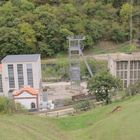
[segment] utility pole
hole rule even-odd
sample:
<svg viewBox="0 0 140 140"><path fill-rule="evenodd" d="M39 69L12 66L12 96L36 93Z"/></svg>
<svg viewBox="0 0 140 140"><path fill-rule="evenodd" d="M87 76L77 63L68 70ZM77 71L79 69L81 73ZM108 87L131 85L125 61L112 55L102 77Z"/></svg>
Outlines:
<svg viewBox="0 0 140 140"><path fill-rule="evenodd" d="M131 10L130 15L130 19L129 23L130 29L130 45L132 45L133 41L133 0L130 0L131 9L129 10Z"/></svg>

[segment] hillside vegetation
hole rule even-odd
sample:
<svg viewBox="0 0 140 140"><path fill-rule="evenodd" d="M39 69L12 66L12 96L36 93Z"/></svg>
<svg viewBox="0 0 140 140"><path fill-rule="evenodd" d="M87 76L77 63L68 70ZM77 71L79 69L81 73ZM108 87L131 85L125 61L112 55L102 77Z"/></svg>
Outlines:
<svg viewBox="0 0 140 140"><path fill-rule="evenodd" d="M136 96L134 97L126 100L122 102L117 102L107 106L97 108L88 112L81 114L73 116L71 116L63 118L48 118L29 115L0 115L0 132L1 140L67 140L104 140L130 140L135 139L133 140L138 140L140 136L139 129L140 131L139 117L140 119L140 96ZM117 107L119 107L119 110L112 111Z"/></svg>
<svg viewBox="0 0 140 140"><path fill-rule="evenodd" d="M122 43L129 40L129 19L132 7L133 11L133 38L138 39L140 34L140 28L139 30L140 22L140 0L134 0L134 4L133 7L128 3L128 0L65 0L1 0L0 3L0 56L2 57L8 54L12 54L41 53L43 57L53 56L59 53L66 52L68 45L66 39L67 36L72 35L85 35L86 39L84 43L87 49L91 47L95 44L101 41L112 41L115 43Z"/></svg>

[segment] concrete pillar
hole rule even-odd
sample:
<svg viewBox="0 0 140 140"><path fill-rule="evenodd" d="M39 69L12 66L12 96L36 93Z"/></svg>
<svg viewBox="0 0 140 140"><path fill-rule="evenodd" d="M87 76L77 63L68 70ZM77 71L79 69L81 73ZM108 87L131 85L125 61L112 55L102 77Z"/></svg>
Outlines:
<svg viewBox="0 0 140 140"><path fill-rule="evenodd" d="M130 84L130 60L128 60L127 75L127 88Z"/></svg>

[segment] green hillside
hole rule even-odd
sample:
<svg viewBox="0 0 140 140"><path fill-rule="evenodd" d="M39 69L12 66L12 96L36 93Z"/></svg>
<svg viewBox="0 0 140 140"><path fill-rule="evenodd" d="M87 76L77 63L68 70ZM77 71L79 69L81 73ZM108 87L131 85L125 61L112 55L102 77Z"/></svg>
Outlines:
<svg viewBox="0 0 140 140"><path fill-rule="evenodd" d="M140 115L140 96L136 96L134 97L126 100L122 102L117 102L107 106L96 108L96 109L79 115L62 118L47 118L29 115L1 115L0 118L0 139L3 140L94 140L133 140L138 140L140 136L139 129L140 131L140 125L139 121ZM115 111L113 111L118 105L119 109Z"/></svg>
<svg viewBox="0 0 140 140"><path fill-rule="evenodd" d="M8 54L18 54L37 53L41 53L44 58L56 55L60 53L67 53L68 46L67 41L67 36L72 35L84 35L86 38L84 42L85 49L91 49L102 41L108 41L117 44L128 42L130 38L130 16L132 12L133 27L132 32L133 39L138 40L140 37L140 9L140 0L133 0L133 7L128 0L64 0L0 0L0 56L1 58ZM108 46L105 48L108 49Z"/></svg>

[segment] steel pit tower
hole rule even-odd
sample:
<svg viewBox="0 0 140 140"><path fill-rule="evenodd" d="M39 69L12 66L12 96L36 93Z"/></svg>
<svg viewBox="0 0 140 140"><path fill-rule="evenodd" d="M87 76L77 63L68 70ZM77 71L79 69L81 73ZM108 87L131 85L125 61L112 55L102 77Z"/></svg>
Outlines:
<svg viewBox="0 0 140 140"><path fill-rule="evenodd" d="M81 84L80 68L80 57L81 55L91 76L92 77L93 75L91 70L86 60L83 55L82 50L83 49L81 44L82 42L85 38L86 37L80 36L70 36L68 37L69 43L69 73L71 84L71 89L74 90L80 91L81 87L80 83Z"/></svg>

